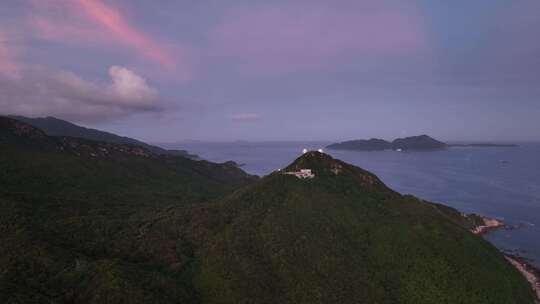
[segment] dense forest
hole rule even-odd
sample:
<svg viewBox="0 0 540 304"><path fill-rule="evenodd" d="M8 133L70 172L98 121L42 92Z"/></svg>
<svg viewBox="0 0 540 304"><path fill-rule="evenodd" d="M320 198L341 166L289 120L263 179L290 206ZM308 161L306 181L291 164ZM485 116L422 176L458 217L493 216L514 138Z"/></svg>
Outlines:
<svg viewBox="0 0 540 304"><path fill-rule="evenodd" d="M310 168L315 178L301 179L277 171L262 178L249 175L232 164L218 164L172 155L161 155L135 145L108 143L79 138L50 136L35 127L10 118L0 118L0 302L5 303L492 303L534 303L533 294L527 282L492 245L468 231L476 225L474 217L462 217L457 210L394 192L373 174L318 152L305 153L284 170Z"/></svg>

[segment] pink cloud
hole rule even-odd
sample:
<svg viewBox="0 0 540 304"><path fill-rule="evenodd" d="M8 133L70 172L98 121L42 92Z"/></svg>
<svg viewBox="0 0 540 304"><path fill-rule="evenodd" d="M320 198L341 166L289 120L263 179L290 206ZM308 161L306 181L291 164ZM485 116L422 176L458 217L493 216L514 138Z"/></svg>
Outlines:
<svg viewBox="0 0 540 304"><path fill-rule="evenodd" d="M128 22L125 17L121 15L119 11L105 4L99 0L79 0L77 1L90 18L102 25L112 33L121 41L127 45L131 46L144 56L157 62L164 67L170 67L176 65L176 60L169 52L164 45L160 45L148 37Z"/></svg>
<svg viewBox="0 0 540 304"><path fill-rule="evenodd" d="M8 39L8 35L0 30L0 74L17 77L19 73L20 69L19 65L16 60L14 52L10 45L10 41Z"/></svg>
<svg viewBox="0 0 540 304"><path fill-rule="evenodd" d="M426 43L421 18L414 12L372 4L348 9L335 9L314 5L309 6L263 7L236 10L226 16L210 35L218 56L235 57L244 71L259 73L287 72L296 70L317 68L341 60L357 57L395 56L414 53L425 48Z"/></svg>
<svg viewBox="0 0 540 304"><path fill-rule="evenodd" d="M94 45L112 46L121 45L134 51L139 56L156 63L162 68L169 70L174 70L180 65L185 69L184 63L178 61L185 56L186 49L181 47L170 44L159 42L151 38L133 24L117 9L104 3L100 0L80 0L66 1L34 0L32 13L29 19L31 26L39 38L62 43L69 43L83 45Z"/></svg>
<svg viewBox="0 0 540 304"><path fill-rule="evenodd" d="M84 44L110 44L115 42L110 36L87 23L83 21L67 20L55 20L52 18L41 16L33 16L30 21L31 24L39 38L46 40L67 43Z"/></svg>

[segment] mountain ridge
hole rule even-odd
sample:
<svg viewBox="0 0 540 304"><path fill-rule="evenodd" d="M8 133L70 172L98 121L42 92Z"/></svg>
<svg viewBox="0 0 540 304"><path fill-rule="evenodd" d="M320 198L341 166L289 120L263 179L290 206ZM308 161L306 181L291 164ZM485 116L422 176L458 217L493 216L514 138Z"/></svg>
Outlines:
<svg viewBox="0 0 540 304"><path fill-rule="evenodd" d="M40 129L50 136L59 136L80 138L103 142L107 142L115 144L127 144L141 146L156 154L173 155L182 156L190 158L197 158L197 156L189 153L184 150L170 150L148 144L139 140L123 136L121 136L108 132L80 126L70 122L53 117L46 117L32 118L21 116L10 115L9 117L31 125Z"/></svg>

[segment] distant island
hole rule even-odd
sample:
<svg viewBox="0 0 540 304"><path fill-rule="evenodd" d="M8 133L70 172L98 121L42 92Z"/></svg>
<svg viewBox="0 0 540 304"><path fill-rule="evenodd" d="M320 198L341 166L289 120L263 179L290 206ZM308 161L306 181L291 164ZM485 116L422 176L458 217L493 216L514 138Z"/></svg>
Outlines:
<svg viewBox="0 0 540 304"><path fill-rule="evenodd" d="M448 144L433 138L427 135L421 135L396 139L391 142L381 139L373 138L366 140L361 139L359 140L352 140L328 145L326 148L336 150L370 151L397 150L395 151L416 150L430 150L443 149L451 147L518 147L514 144L481 143L453 144Z"/></svg>
<svg viewBox="0 0 540 304"><path fill-rule="evenodd" d="M332 144L327 146L328 149L341 150L370 151L395 150L425 150L440 149L448 147L448 145L427 135L416 136L396 139L391 142L381 139L374 138L367 140L353 140Z"/></svg>

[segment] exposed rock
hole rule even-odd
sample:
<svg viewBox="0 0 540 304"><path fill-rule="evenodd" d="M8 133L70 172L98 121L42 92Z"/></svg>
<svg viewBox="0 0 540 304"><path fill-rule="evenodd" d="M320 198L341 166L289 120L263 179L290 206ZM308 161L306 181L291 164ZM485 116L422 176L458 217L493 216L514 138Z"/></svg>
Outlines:
<svg viewBox="0 0 540 304"><path fill-rule="evenodd" d="M505 223L499 220L486 217L482 217L483 222L484 224L478 226L471 230L474 234L481 235L489 232L496 229L501 228L506 226Z"/></svg>

